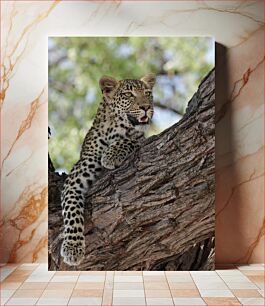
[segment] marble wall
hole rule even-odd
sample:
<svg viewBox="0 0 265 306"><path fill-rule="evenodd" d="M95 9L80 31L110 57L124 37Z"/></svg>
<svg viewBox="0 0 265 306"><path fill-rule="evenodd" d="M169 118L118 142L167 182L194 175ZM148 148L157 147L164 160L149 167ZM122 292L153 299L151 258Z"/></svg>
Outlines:
<svg viewBox="0 0 265 306"><path fill-rule="evenodd" d="M117 35L155 35L201 35L214 36L219 45L217 49L218 55L217 69L216 136L216 262L263 262L264 255L263 210L263 184L264 176L263 153L263 129L264 111L263 107L264 55L264 28L263 1L245 1L162 1L119 1L1 1L1 170L1 233L2 237L0 262L45 262L47 258L47 109L48 98L47 49L48 36L62 35L66 36Z"/></svg>

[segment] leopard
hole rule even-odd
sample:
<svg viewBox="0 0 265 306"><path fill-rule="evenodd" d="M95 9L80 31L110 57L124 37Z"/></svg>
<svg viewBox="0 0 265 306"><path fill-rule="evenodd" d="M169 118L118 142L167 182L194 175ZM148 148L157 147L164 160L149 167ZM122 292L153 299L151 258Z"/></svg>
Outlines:
<svg viewBox="0 0 265 306"><path fill-rule="evenodd" d="M62 213L64 226L64 235L61 247L61 255L65 263L71 266L77 266L82 262L85 256L84 213L85 197L93 182L98 179L104 169L112 170L120 166L135 150L141 146L141 141L145 138L144 134L147 127L150 126L154 111L153 100L153 90L156 80L156 76L150 72L140 79L126 79L118 80L110 76L102 76L99 81L99 86L102 93L102 98L92 125L85 137L81 149L80 158L74 165L64 183L61 194Z"/></svg>

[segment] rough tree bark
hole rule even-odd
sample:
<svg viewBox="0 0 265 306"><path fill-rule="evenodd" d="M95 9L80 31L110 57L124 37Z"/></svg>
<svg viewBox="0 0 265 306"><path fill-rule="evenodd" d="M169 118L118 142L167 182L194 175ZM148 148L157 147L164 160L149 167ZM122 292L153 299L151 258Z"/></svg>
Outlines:
<svg viewBox="0 0 265 306"><path fill-rule="evenodd" d="M102 176L93 186L86 198L86 258L78 267L70 267L63 263L60 257L60 247L62 240L62 220L60 204L60 191L66 175L60 176L50 168L49 173L49 270L201 270L214 269L214 247L215 211L214 207L215 189L215 126L214 122L215 104L215 74L212 70L202 82L188 105L186 113L180 121L160 134L147 139L143 147L129 158L122 166L115 170L105 172Z"/></svg>

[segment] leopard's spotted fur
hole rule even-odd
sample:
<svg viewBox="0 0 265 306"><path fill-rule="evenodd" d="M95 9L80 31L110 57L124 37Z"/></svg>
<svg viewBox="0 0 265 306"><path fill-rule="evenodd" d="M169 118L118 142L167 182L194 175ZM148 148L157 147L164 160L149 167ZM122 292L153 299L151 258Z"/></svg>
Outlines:
<svg viewBox="0 0 265 306"><path fill-rule="evenodd" d="M140 80L131 80L129 79L118 81L110 77L103 76L100 80L100 85L103 95L103 99L99 107L92 127L88 132L83 143L79 161L74 166L64 184L61 197L64 223L64 240L61 249L61 254L65 263L72 265L78 265L83 259L85 252L84 221L84 197L89 187L92 183L99 175L103 167L109 169L113 169L121 164L135 149L138 144L138 138L143 136L142 127L148 125L153 115L153 106L152 91L155 81L154 75L148 74Z"/></svg>

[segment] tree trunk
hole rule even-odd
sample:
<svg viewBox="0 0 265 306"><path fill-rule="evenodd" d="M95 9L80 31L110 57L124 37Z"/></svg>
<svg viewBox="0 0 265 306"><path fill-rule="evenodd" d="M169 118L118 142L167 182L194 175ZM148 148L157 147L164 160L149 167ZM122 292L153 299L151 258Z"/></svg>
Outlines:
<svg viewBox="0 0 265 306"><path fill-rule="evenodd" d="M214 269L214 249L215 211L214 207L215 191L215 126L214 122L215 106L215 75L213 70L204 79L188 105L186 113L179 122L161 133L146 140L144 146L130 157L122 166L115 170L105 172L88 193L86 200L85 232L86 240L86 255L84 261L77 267L70 267L64 264L60 256L60 248L62 241L63 223L60 204L60 191L66 175L61 176L49 170L49 270L208 270Z"/></svg>

